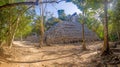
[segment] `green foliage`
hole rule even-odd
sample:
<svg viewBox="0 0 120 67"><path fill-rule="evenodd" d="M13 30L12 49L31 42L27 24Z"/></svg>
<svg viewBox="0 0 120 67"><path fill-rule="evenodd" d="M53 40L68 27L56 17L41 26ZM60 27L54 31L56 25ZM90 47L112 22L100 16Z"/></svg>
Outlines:
<svg viewBox="0 0 120 67"><path fill-rule="evenodd" d="M46 21L44 16L44 22L45 32L47 30L57 23L60 22L60 19L53 17L52 17L48 19ZM36 19L34 19L34 23L32 23L32 32L39 34L40 34L40 24L41 20L40 19L41 17L40 16L36 16Z"/></svg>
<svg viewBox="0 0 120 67"><path fill-rule="evenodd" d="M0 6L1 6L5 4L9 3L9 0L0 0Z"/></svg>
<svg viewBox="0 0 120 67"><path fill-rule="evenodd" d="M119 9L120 5L120 1L118 0L115 1L117 2L113 4L116 4L112 7L115 7L111 9L113 10L110 12L110 19L109 23L110 21L110 26L109 26L111 29L110 34L111 36L110 37L113 41L118 40L120 40L120 7Z"/></svg>
<svg viewBox="0 0 120 67"><path fill-rule="evenodd" d="M0 20L0 42L5 42L9 44L10 43L11 43L14 38L15 34L16 34L17 37L19 37L19 33L22 32L22 35L25 36L29 33L30 33L32 27L30 26L30 22L31 23L33 18L34 12L32 14L32 10L28 11L30 10L26 11L27 7L25 6L17 6L15 7L2 9L0 13L0 17L1 15Z"/></svg>
<svg viewBox="0 0 120 67"><path fill-rule="evenodd" d="M100 8L102 5L102 0L72 0L72 1L78 8L78 9L82 10L80 11L87 10L89 8L96 9ZM97 3L97 7L96 5Z"/></svg>
<svg viewBox="0 0 120 67"><path fill-rule="evenodd" d="M60 19L53 17L52 17L48 19L45 25L46 29L47 30L57 23L60 22Z"/></svg>
<svg viewBox="0 0 120 67"><path fill-rule="evenodd" d="M103 29L103 23L104 19L103 16L104 18L103 4L104 0L72 0L72 1L80 10L85 12L84 21L84 22L88 27L90 29L95 32L96 32L97 36L98 35L102 40L104 36ZM119 20L120 17L117 15L120 15L119 13L120 13L119 7L120 7L119 5L120 1L118 0L116 0L116 2L117 3L112 3L113 1L115 2L114 0L108 0L108 2L113 4L114 6L113 5L114 9L113 7L111 11L109 8L109 18L108 16L109 22L109 29L108 34L109 32L109 37L110 41L114 41L118 39L119 37L120 39L120 32L119 34L120 29ZM81 19L80 17L80 22L82 22L82 17L84 16L80 15ZM97 7L96 5L97 3Z"/></svg>
<svg viewBox="0 0 120 67"><path fill-rule="evenodd" d="M25 37L31 33L32 31L32 27L33 29L32 25L33 19L35 15L35 11L32 9L27 10L23 15L22 13L21 17L19 21L18 30L16 32L16 37L20 37L22 35L24 37Z"/></svg>
<svg viewBox="0 0 120 67"><path fill-rule="evenodd" d="M41 22L41 16L36 15L34 19L34 23L32 23L32 32L39 34L40 34ZM46 22L46 18L45 15L43 21ZM45 24L44 25L45 27Z"/></svg>
<svg viewBox="0 0 120 67"><path fill-rule="evenodd" d="M32 26L28 24L24 26L22 26L24 27L20 29L20 28L17 30L16 34L16 38L17 38L21 37L21 34L23 38L24 37L28 36L30 34L32 30Z"/></svg>

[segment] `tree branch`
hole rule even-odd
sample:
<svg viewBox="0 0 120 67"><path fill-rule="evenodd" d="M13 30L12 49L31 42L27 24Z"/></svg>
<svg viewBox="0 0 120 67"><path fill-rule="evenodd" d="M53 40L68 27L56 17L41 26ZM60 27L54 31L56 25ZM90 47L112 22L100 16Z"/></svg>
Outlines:
<svg viewBox="0 0 120 67"><path fill-rule="evenodd" d="M17 6L22 5L39 5L35 3L37 2L33 2L31 1L29 2L23 2L13 3L7 4L0 6L0 9L4 8ZM40 4L47 3L58 3L55 1L42 1L44 2L39 2Z"/></svg>

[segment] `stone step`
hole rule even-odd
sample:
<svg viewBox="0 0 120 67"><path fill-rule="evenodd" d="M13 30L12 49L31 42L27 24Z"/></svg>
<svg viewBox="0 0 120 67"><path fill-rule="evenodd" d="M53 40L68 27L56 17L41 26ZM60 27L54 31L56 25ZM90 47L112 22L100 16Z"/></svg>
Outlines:
<svg viewBox="0 0 120 67"><path fill-rule="evenodd" d="M63 28L76 28L73 26L66 26Z"/></svg>
<svg viewBox="0 0 120 67"><path fill-rule="evenodd" d="M70 23L72 24L68 23L64 23L65 26L75 26L77 24Z"/></svg>
<svg viewBox="0 0 120 67"><path fill-rule="evenodd" d="M120 52L120 48L109 48L114 52Z"/></svg>
<svg viewBox="0 0 120 67"><path fill-rule="evenodd" d="M76 29L71 28L73 29L68 28L64 28L61 30L68 31L80 31L81 33L81 30L79 29L74 28Z"/></svg>

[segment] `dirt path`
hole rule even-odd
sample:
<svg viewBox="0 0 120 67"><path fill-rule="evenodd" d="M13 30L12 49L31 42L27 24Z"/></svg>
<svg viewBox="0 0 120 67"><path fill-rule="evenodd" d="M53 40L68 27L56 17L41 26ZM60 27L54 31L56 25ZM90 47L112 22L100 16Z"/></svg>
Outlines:
<svg viewBox="0 0 120 67"><path fill-rule="evenodd" d="M70 44L63 45L63 44L56 45L52 46L45 46L41 48L39 48L39 49L33 46L33 42L31 45L31 43L15 41L14 43L15 45L11 48L13 49L8 49L6 48L7 52L8 50L7 54L13 55L9 58L6 59L10 61L7 63L2 62L0 65L0 67L9 67L7 66L12 67L89 67L93 66L91 67L96 67L96 63L95 59L98 52L97 51L97 50L100 46L101 43L99 42L94 43L94 45L89 45L87 48L90 50L84 51L81 50L81 46L77 44L76 45ZM91 44L93 44L92 42Z"/></svg>

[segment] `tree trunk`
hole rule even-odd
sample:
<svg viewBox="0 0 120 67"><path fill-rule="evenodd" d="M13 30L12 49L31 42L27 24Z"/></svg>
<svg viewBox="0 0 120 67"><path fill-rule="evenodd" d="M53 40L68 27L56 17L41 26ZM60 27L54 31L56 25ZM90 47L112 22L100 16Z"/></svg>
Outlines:
<svg viewBox="0 0 120 67"><path fill-rule="evenodd" d="M85 14L83 9L83 13L82 26L82 41L83 39L82 48L84 50L86 50L85 40L84 29L84 20L85 22L84 15Z"/></svg>
<svg viewBox="0 0 120 67"><path fill-rule="evenodd" d="M120 33L118 31L117 34L118 40L120 40Z"/></svg>
<svg viewBox="0 0 120 67"><path fill-rule="evenodd" d="M11 46L12 44L11 40L11 36L12 32L11 33L12 29L11 31L11 25L9 25L8 37L7 35L8 39L7 37L7 46Z"/></svg>
<svg viewBox="0 0 120 67"><path fill-rule="evenodd" d="M1 46L2 42L0 39L0 44Z"/></svg>
<svg viewBox="0 0 120 67"><path fill-rule="evenodd" d="M107 10L108 8L107 7L108 1L106 0L104 0L104 43L102 51L102 55L101 53L102 56L109 55L111 54L110 47L109 49L108 36L108 20L107 13L108 15Z"/></svg>
<svg viewBox="0 0 120 67"><path fill-rule="evenodd" d="M41 45L43 45L44 33L44 28L43 21L41 21L40 26L40 42L39 46L41 47ZM41 18L41 20L42 20L42 19Z"/></svg>
<svg viewBox="0 0 120 67"><path fill-rule="evenodd" d="M40 42L39 46L40 48L42 44L43 45L44 40L43 42L44 36L44 23L43 25L44 19L44 13L43 4L40 4L41 12L40 10L41 14L40 12L41 16L40 21ZM40 0L41 2L43 1L41 0Z"/></svg>
<svg viewBox="0 0 120 67"><path fill-rule="evenodd" d="M84 50L86 50L85 40L84 29L84 24L82 24L82 41L83 39L82 48Z"/></svg>
<svg viewBox="0 0 120 67"><path fill-rule="evenodd" d="M21 43L23 40L22 33L21 31L20 38Z"/></svg>
<svg viewBox="0 0 120 67"><path fill-rule="evenodd" d="M16 22L13 26L11 25L10 36L9 36L9 41L8 41L8 44L10 46L11 49L14 40L15 34L18 28L18 24L19 24L19 17L15 20ZM16 20L17 20L17 21Z"/></svg>
<svg viewBox="0 0 120 67"><path fill-rule="evenodd" d="M10 44L10 49L12 47L15 35L15 32L14 32L11 37Z"/></svg>

